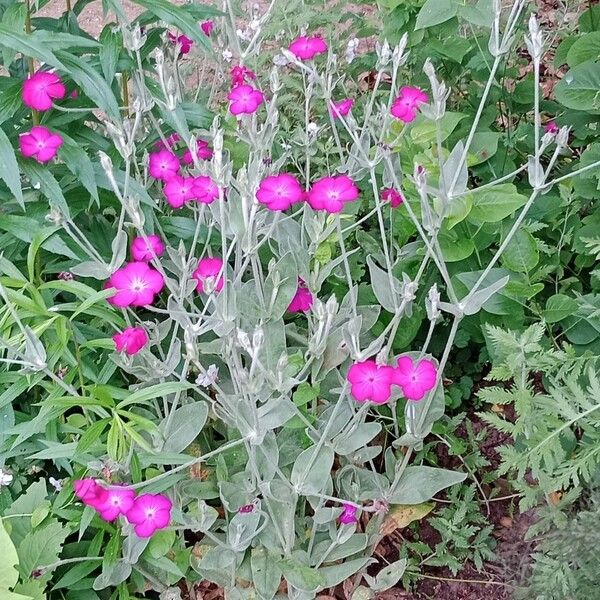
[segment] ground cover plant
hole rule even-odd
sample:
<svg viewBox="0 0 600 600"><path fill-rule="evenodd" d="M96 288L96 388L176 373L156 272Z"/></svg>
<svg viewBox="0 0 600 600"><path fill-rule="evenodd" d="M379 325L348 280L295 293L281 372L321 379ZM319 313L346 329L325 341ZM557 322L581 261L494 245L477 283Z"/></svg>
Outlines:
<svg viewBox="0 0 600 600"><path fill-rule="evenodd" d="M564 526L565 511L586 524L596 508L584 503L597 472L598 223L593 209L599 190L596 122L598 6L557 7L571 25L552 31L530 2L387 1L357 16L355 8L340 7L343 20L317 2L176 4L163 0L136 0L140 15L132 20L118 1L102 2L107 22L96 40L77 21L90 2L67 3L58 18L35 16L43 5L7 0L0 4L0 178L2 250L0 257L0 551L0 592L3 599L197 598L205 592L235 598L312 598L323 594L369 599L392 588L457 574L468 561L484 575L496 552L490 505L508 498L525 511L546 501L552 514L530 531L530 537ZM551 544L539 546L530 589L562 598L595 585L583 558L565 592L539 584L556 561ZM494 455L482 451L491 430L502 437ZM491 582L507 593L513 582ZM386 23L382 37L375 37L380 18Z"/></svg>

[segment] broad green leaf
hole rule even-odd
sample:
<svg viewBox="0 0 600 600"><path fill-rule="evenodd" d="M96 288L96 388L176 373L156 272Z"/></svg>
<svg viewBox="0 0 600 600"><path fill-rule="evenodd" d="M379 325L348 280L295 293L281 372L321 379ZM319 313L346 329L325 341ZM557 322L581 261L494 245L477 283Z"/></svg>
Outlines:
<svg viewBox="0 0 600 600"><path fill-rule="evenodd" d="M33 34L27 34L21 31L16 31L10 27L4 24L0 24L0 45L5 46L23 54L27 57L35 58L57 68L65 68L54 54L48 49L46 44Z"/></svg>
<svg viewBox="0 0 600 600"><path fill-rule="evenodd" d="M459 7L459 16L473 24L484 27L489 27L493 24L494 18L493 0L479 0L476 5L467 4Z"/></svg>
<svg viewBox="0 0 600 600"><path fill-rule="evenodd" d="M415 122L411 125L410 134L411 139L417 144L423 146L433 143L436 139L436 123L419 114ZM462 119L464 119L467 115L460 113L450 112L446 112L439 124L440 125L442 141L448 138L456 128Z"/></svg>
<svg viewBox="0 0 600 600"><path fill-rule="evenodd" d="M388 534L399 528L401 529L406 527L411 523L422 519L436 507L434 503L428 502L428 503L408 505L391 505L387 514L383 526L384 531Z"/></svg>
<svg viewBox="0 0 600 600"><path fill-rule="evenodd" d="M26 578L37 568L43 566L50 565L56 562L64 541L70 532L57 521L53 521L41 529L34 530L27 535L18 547L18 554L20 562L19 569L22 575ZM41 580L49 580L53 569L47 569L41 576Z"/></svg>
<svg viewBox="0 0 600 600"><path fill-rule="evenodd" d="M2 24L13 31L20 31L24 30L27 13L27 7L25 3L14 3L7 6L2 17ZM2 53L4 68L8 68L15 58L16 52L7 46L2 46Z"/></svg>
<svg viewBox="0 0 600 600"><path fill-rule="evenodd" d="M0 91L0 124L14 116L17 111L23 107L21 95L22 85L22 81L18 81L3 88ZM4 79L8 82L10 79L6 76Z"/></svg>
<svg viewBox="0 0 600 600"><path fill-rule="evenodd" d="M325 576L318 570L303 564L296 559L292 558L287 558L279 561L278 565L289 584L298 589L308 592L314 592L326 584Z"/></svg>
<svg viewBox="0 0 600 600"><path fill-rule="evenodd" d="M18 163L22 172L30 181L34 187L39 187L40 190L50 201L54 205L66 216L70 214L67 202L57 181L48 168L31 159L19 158Z"/></svg>
<svg viewBox="0 0 600 600"><path fill-rule="evenodd" d="M516 232L503 253L501 259L504 266L513 271L523 273L528 273L539 263L539 252L535 239L528 231L521 229Z"/></svg>
<svg viewBox="0 0 600 600"><path fill-rule="evenodd" d="M593 110L595 111L600 109L600 99L597 92L600 88L600 63L592 61L587 61L576 66L569 70L560 81L555 88L555 96L557 101L568 108L579 110Z"/></svg>
<svg viewBox="0 0 600 600"><path fill-rule="evenodd" d="M468 217L469 221L480 222L498 222L510 215L526 204L527 200L526 196L519 194L513 184L501 184L496 186L479 191L475 191L471 192L473 205Z"/></svg>
<svg viewBox="0 0 600 600"><path fill-rule="evenodd" d="M453 231L448 232L440 232L438 238L444 259L447 262L455 262L463 260L469 257L474 252L475 247L472 239L462 236L459 232L458 234Z"/></svg>
<svg viewBox="0 0 600 600"><path fill-rule="evenodd" d="M208 416L208 405L204 402L198 401L182 406L175 410L171 418L168 416L160 423L159 428L165 439L164 445L161 450L165 452L179 453L186 449L196 438L199 435L205 424Z"/></svg>
<svg viewBox="0 0 600 600"><path fill-rule="evenodd" d="M542 314L547 323L552 324L559 322L568 317L575 314L578 309L578 303L572 298L563 294L557 294L547 299L546 306Z"/></svg>
<svg viewBox="0 0 600 600"><path fill-rule="evenodd" d="M59 148L58 154L59 158L64 162L67 167L75 176L78 181L85 187L97 204L99 204L98 190L96 184L94 168L91 160L83 148L72 139L63 133L64 144Z"/></svg>
<svg viewBox="0 0 600 600"><path fill-rule="evenodd" d="M467 474L438 468L423 466L408 466L404 472L397 487L393 492L389 499L390 503L395 504L404 504L408 505L424 503L429 500L440 491L465 480Z"/></svg>
<svg viewBox="0 0 600 600"><path fill-rule="evenodd" d="M18 571L16 567L19 563L17 552L12 541L5 528L2 520L0 518L0 594L2 594L10 588L14 586L18 580Z"/></svg>
<svg viewBox="0 0 600 600"><path fill-rule="evenodd" d="M470 167L480 164L488 160L497 153L500 138L502 134L498 132L486 131L475 133L469 150L467 162Z"/></svg>
<svg viewBox="0 0 600 600"><path fill-rule="evenodd" d="M114 78L117 71L117 64L122 43L122 38L121 34L113 30L112 25L106 25L103 29L100 35L100 41L102 45L99 52L100 64L106 81L111 82Z"/></svg>
<svg viewBox="0 0 600 600"><path fill-rule="evenodd" d="M591 6L580 15L579 20L579 28L581 32L589 32L596 31L600 30L600 6L594 5L596 6Z"/></svg>
<svg viewBox="0 0 600 600"><path fill-rule="evenodd" d="M419 13L416 20L415 29L421 29L434 26L444 22L456 16L458 9L457 3L452 0L426 0Z"/></svg>
<svg viewBox="0 0 600 600"><path fill-rule="evenodd" d="M4 131L0 127L0 176L4 181L22 209L25 208L20 179L18 166L14 150L9 140Z"/></svg>
<svg viewBox="0 0 600 600"><path fill-rule="evenodd" d="M575 40L568 51L566 60L569 67L574 67L589 60L596 61L600 59L600 32L594 31L583 35L575 39Z"/></svg>

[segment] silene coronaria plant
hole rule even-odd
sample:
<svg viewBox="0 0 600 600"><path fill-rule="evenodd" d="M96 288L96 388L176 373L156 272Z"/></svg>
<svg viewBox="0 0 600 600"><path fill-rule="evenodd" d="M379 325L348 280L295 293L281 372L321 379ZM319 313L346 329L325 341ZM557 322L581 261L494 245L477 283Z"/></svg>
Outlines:
<svg viewBox="0 0 600 600"><path fill-rule="evenodd" d="M6 255L2 260L3 317L13 320L1 339L10 398L32 389L41 408L32 431L16 425L1 439L2 463L12 456L48 459L67 482L53 501L53 515L71 524L55 533L54 543L70 551L56 562L28 564L19 577L43 588L53 570L96 591L116 587L120 598L152 588L164 598L180 598L177 582L207 580L223 587L231 598L286 596L305 600L350 578L368 597L397 583L407 566L404 559L383 568L373 556L389 506L421 504L467 475L418 463L414 458L444 410L443 373L463 317L477 313L509 280L488 277L532 207L560 178L552 179L553 166L567 145L568 128L543 131L538 98L539 68L545 40L533 15L525 41L535 70L535 154L514 172L496 181L476 182L469 174L469 152L496 74L515 46L526 2L517 0L507 9L491 1L489 51L494 60L467 138L446 149L442 127L450 91L429 61L422 65L429 85L417 87L405 67L405 38L396 46L377 44L376 78L371 90L361 94L343 72L355 56L314 30L267 40L262 33L273 8L253 17L248 31L238 29L227 1L223 10L139 1L149 11L130 24L115 3L117 23L105 29L99 42L64 32L53 39L42 29L17 38L0 29L0 44L10 56L23 53L28 72L16 89L11 116L20 112L13 131L1 134L2 178L27 214L49 200L44 233L32 242L25 279ZM526 172L532 188L513 223L465 296L456 290L440 245L440 230L462 219L479 194ZM424 345L397 354L394 341L418 301L424 303L430 326ZM429 123L436 136L433 154L406 160L405 141L415 122ZM380 233L367 256L359 255L351 242L367 221ZM52 276L40 279L40 246L60 254ZM417 236L399 246L392 230L399 217L413 224ZM43 310L44 321L19 304L28 293ZM197 80L186 64L199 54L207 64ZM27 445L34 435L50 427L53 442ZM441 283L424 290L424 276L433 270ZM429 351L434 335L444 338L439 356ZM385 328L373 329L382 314L387 315ZM16 525L25 509L11 511ZM82 53L66 51L82 43Z"/></svg>

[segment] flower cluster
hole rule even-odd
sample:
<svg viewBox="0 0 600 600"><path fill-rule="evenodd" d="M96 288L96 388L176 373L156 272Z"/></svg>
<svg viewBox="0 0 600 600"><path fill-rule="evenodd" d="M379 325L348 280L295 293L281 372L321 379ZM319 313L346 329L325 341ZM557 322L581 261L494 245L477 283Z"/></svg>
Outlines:
<svg viewBox="0 0 600 600"><path fill-rule="evenodd" d="M347 379L351 386L351 393L358 402L370 401L381 405L390 399L392 385L398 385L407 399L413 401L421 401L426 393L435 387L437 380L437 368L434 362L428 359L422 359L415 361L409 356L403 356L398 359L396 368L386 365L379 365L372 359L353 364L348 371Z"/></svg>
<svg viewBox="0 0 600 600"><path fill-rule="evenodd" d="M162 494L142 494L137 497L134 490L124 485L103 486L93 479L89 478L74 481L74 487L75 495L87 506L93 507L103 520L110 522L122 516L133 526L137 535L142 538L150 538L156 531L166 528L169 524L171 519L172 501Z"/></svg>

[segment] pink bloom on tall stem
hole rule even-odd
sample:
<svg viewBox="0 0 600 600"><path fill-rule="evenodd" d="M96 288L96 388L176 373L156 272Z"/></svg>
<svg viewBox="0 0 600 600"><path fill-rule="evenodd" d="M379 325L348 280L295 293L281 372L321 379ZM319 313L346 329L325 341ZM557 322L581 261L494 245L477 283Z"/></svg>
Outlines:
<svg viewBox="0 0 600 600"><path fill-rule="evenodd" d="M137 327L128 327L121 332L114 335L113 340L115 344L115 348L117 352L124 352L130 356L137 353L148 343L148 337L146 332L143 328Z"/></svg>
<svg viewBox="0 0 600 600"><path fill-rule="evenodd" d="M177 175L167 181L163 190L168 204L174 208L181 208L185 202L194 199L194 177L184 177Z"/></svg>
<svg viewBox="0 0 600 600"><path fill-rule="evenodd" d="M296 313L299 312L307 312L311 309L314 299L312 294L302 279L298 279L298 288L293 298L288 307L288 312Z"/></svg>
<svg viewBox="0 0 600 600"><path fill-rule="evenodd" d="M217 257L206 257L201 260L192 275L193 278L197 280L196 290L201 293L208 292L214 289L217 293L222 290L224 283L224 267L222 259Z"/></svg>
<svg viewBox="0 0 600 600"><path fill-rule="evenodd" d="M377 365L374 360L370 359L362 362L354 363L350 368L348 372L347 379L351 385L351 395L359 402L371 401L378 404L382 404L388 401L391 395L391 390L393 367L382 365Z"/></svg>
<svg viewBox="0 0 600 600"><path fill-rule="evenodd" d="M156 235L152 234L146 236L146 240L141 236L134 238L131 245L131 252L132 258L136 261L151 261L155 256L159 257L165 252L165 246L160 237Z"/></svg>
<svg viewBox="0 0 600 600"><path fill-rule="evenodd" d="M48 111L52 106L53 100L65 98L66 92L66 88L57 74L44 71L38 71L24 81L22 91L22 100L25 105L33 109L40 111Z"/></svg>
<svg viewBox="0 0 600 600"><path fill-rule="evenodd" d="M128 522L134 525L135 532L139 537L144 538L150 537L158 530L166 528L170 524L171 516L172 502L166 496L159 494L142 494L135 499L132 506L125 515Z"/></svg>
<svg viewBox="0 0 600 600"><path fill-rule="evenodd" d="M80 480L76 480L73 485L75 494L86 506L91 506L95 508L98 503L102 501L106 490L93 479L89 478L87 478Z"/></svg>
<svg viewBox="0 0 600 600"><path fill-rule="evenodd" d="M193 200L206 204L210 204L219 198L220 192L218 187L214 181L208 176L198 176L194 178L193 187Z"/></svg>
<svg viewBox="0 0 600 600"><path fill-rule="evenodd" d="M392 383L399 385L402 389L404 395L408 400L417 401L422 400L426 393L435 387L437 380L437 368L433 361L426 359L421 359L415 363L410 356L401 356L397 362L397 367L393 368L392 379Z"/></svg>
<svg viewBox="0 0 600 600"><path fill-rule="evenodd" d="M175 45L180 44L180 55L184 55L190 52L193 45L193 40L182 34L178 36L170 32L169 31L168 37L172 44Z"/></svg>
<svg viewBox="0 0 600 600"><path fill-rule="evenodd" d="M545 127L545 132L548 133L555 135L560 131L560 129L554 120L552 120L547 123Z"/></svg>
<svg viewBox="0 0 600 600"><path fill-rule="evenodd" d="M352 108L355 100L351 98L347 98L337 102L333 102L330 107L330 111L331 115L335 118L343 117L347 116Z"/></svg>
<svg viewBox="0 0 600 600"><path fill-rule="evenodd" d="M326 52L328 48L326 42L321 37L317 36L310 37L306 36L300 36L291 43L288 49L300 60L307 60L312 59L317 55Z"/></svg>
<svg viewBox="0 0 600 600"><path fill-rule="evenodd" d="M200 24L201 31L202 30L206 36L210 36L212 31L215 26L214 20L213 22L212 20L208 20L203 22Z"/></svg>
<svg viewBox="0 0 600 600"><path fill-rule="evenodd" d="M255 80L257 75L250 69L244 65L235 65L230 71L232 87L243 85L246 81L246 79Z"/></svg>
<svg viewBox="0 0 600 600"><path fill-rule="evenodd" d="M155 295L161 292L164 286L164 277L157 271L144 262L130 262L115 272L105 284L105 288L116 288L116 293L112 296L108 298L108 302L118 307L139 306L147 306L153 303Z"/></svg>
<svg viewBox="0 0 600 600"><path fill-rule="evenodd" d="M296 177L286 172L281 174L268 176L262 180L256 193L257 200L271 211L281 211L289 209L295 203L304 200L304 192Z"/></svg>
<svg viewBox="0 0 600 600"><path fill-rule="evenodd" d="M346 503L342 503L343 511L339 518L339 522L342 524L353 524L358 522L358 519L356 515L358 508L352 504Z"/></svg>
<svg viewBox="0 0 600 600"><path fill-rule="evenodd" d="M166 138L166 145L161 138L154 145L154 147L159 150L167 148L167 149L173 147L177 142L181 141L181 137L178 133L174 133Z"/></svg>
<svg viewBox="0 0 600 600"><path fill-rule="evenodd" d="M389 201L392 208L395 208L401 205L404 201L402 194L393 188L384 188L381 193L381 199L385 201Z"/></svg>
<svg viewBox="0 0 600 600"><path fill-rule="evenodd" d="M167 181L177 175L180 168L180 164L176 154L165 148L149 155L149 172L151 176L158 180Z"/></svg>
<svg viewBox="0 0 600 600"><path fill-rule="evenodd" d="M264 96L261 91L249 85L239 85L231 90L227 98L231 101L230 107L230 111L233 115L246 114L253 114L264 101Z"/></svg>
<svg viewBox="0 0 600 600"><path fill-rule="evenodd" d="M359 195L359 190L350 177L346 175L332 176L324 177L314 183L308 193L307 200L311 207L316 210L324 210L330 213L338 213L343 210L345 203L355 201Z"/></svg>
<svg viewBox="0 0 600 600"><path fill-rule="evenodd" d="M135 491L125 486L112 486L105 489L102 495L102 499L98 501L94 507L98 512L101 518L106 521L113 521L121 515L126 515L133 506L135 499Z"/></svg>
<svg viewBox="0 0 600 600"><path fill-rule="evenodd" d="M19 143L21 154L26 157L33 157L40 163L46 163L55 157L59 147L63 145L63 140L61 136L52 132L47 128L43 126L35 126L27 133L21 134L19 138Z"/></svg>
<svg viewBox="0 0 600 600"><path fill-rule="evenodd" d="M198 159L203 160L210 160L213 155L213 151L209 144L204 140L197 140L197 146L196 151ZM193 159L191 151L188 149L186 149L182 156L182 162L187 165L193 164Z"/></svg>
<svg viewBox="0 0 600 600"><path fill-rule="evenodd" d="M423 91L415 87L406 86L400 89L399 95L394 102L391 109L391 114L398 119L406 123L412 122L416 118L420 105L429 101L428 95Z"/></svg>

